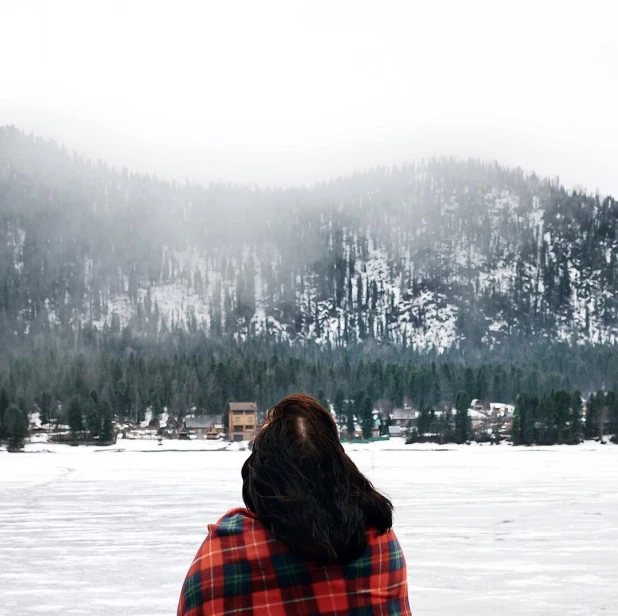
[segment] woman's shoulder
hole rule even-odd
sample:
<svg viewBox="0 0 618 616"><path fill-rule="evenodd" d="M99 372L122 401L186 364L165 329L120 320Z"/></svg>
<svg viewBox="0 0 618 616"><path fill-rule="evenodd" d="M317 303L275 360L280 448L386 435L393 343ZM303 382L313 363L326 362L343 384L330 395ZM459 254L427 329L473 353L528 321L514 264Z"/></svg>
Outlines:
<svg viewBox="0 0 618 616"><path fill-rule="evenodd" d="M238 507L228 510L216 523L208 525L209 537L224 537L237 535L241 535L249 531L261 530L261 524L255 515L247 509Z"/></svg>
<svg viewBox="0 0 618 616"><path fill-rule="evenodd" d="M384 531L381 531L370 526L367 530L367 535L369 543L375 543L398 542L397 537L393 528L391 527Z"/></svg>
<svg viewBox="0 0 618 616"><path fill-rule="evenodd" d="M402 548L396 535L394 530L391 528L385 532L381 533L374 529L369 529L367 533L368 540L367 547L368 554L375 559L382 559L388 561L390 570L405 570L406 563Z"/></svg>

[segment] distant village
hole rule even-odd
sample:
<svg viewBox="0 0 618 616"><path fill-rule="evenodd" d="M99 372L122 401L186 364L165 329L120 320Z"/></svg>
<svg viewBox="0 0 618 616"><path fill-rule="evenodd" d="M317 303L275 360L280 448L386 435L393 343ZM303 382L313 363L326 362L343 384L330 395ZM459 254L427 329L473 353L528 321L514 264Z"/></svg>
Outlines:
<svg viewBox="0 0 618 616"><path fill-rule="evenodd" d="M387 433L391 436L406 436L409 442L421 441L440 442L444 435L439 428L443 425L451 425L454 419L456 411L451 405L446 405L440 409L428 409L420 410L405 405L400 409L394 409L389 416L390 422ZM510 404L494 402L487 400L473 399L467 412L469 423L470 436L476 440L491 442L510 439L514 418L515 406Z"/></svg>
<svg viewBox="0 0 618 616"><path fill-rule="evenodd" d="M29 414L29 440L57 443L93 445L111 445L118 439L179 439L183 440L216 439L252 443L263 420L264 412L260 412L256 402L230 402L225 412L218 414L188 414L181 418L176 416L167 409L157 418L148 408L144 421L138 422L123 420L113 421L113 441L105 443L93 438L87 430L74 433L65 425L43 425L37 412ZM438 425L452 422L456 411L449 406L439 409L420 410L407 403L399 408L392 408L387 401L379 401L373 410L370 434L359 417L354 416L354 431L348 414L339 418L331 406L331 413L336 423L342 441L385 439L392 437L403 437L409 442L442 440ZM468 412L470 435L476 440L492 442L510 438L515 410L514 405L473 399Z"/></svg>
<svg viewBox="0 0 618 616"><path fill-rule="evenodd" d="M190 414L180 418L165 410L159 417L154 416L151 409L147 409L144 421L117 420L113 422L112 440L104 442L92 437L89 431L83 430L76 433L71 431L69 425L41 424L39 412L29 413L29 440L45 441L55 443L94 445L112 445L119 439L178 439L183 440L206 439L210 440L221 439L230 441L251 442L257 433L258 421L258 408L256 402L229 402L226 413L220 414Z"/></svg>

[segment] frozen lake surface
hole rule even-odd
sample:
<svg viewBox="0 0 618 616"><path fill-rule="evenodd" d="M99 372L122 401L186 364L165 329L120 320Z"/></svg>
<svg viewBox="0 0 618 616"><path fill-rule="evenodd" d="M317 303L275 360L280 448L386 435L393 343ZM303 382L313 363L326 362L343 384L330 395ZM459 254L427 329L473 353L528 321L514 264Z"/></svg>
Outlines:
<svg viewBox="0 0 618 616"><path fill-rule="evenodd" d="M415 616L552 615L569 616L618 615L618 446L585 445L573 448L519 449L505 446L452 448L440 451L397 449L391 440L390 450L371 445L349 448L350 455L377 486L391 497L395 505L395 527L408 562L410 601ZM242 505L240 471L247 451L196 451L108 452L58 447L54 453L0 454L0 615L174 615L181 583L193 556L204 537L207 525L232 507Z"/></svg>

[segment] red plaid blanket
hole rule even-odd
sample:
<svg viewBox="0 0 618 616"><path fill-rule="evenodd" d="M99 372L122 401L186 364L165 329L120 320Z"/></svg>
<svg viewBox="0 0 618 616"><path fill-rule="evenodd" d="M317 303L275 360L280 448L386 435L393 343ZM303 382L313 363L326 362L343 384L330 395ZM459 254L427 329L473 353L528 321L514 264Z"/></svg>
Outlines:
<svg viewBox="0 0 618 616"><path fill-rule="evenodd" d="M340 616L411 615L407 593L406 563L399 543L392 529L381 537L368 530L368 544L365 555L348 565L318 565L291 551L279 541L246 509L235 509L230 511L215 524L209 526L208 536L198 551L185 579L177 612L178 616L224 616L233 614L274 616L285 615L303 616L316 615Z"/></svg>

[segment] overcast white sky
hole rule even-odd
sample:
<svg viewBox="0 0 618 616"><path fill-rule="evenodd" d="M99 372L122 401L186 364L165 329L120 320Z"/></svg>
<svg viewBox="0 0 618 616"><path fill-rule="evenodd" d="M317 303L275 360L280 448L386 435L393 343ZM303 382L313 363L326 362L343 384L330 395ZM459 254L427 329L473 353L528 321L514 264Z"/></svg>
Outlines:
<svg viewBox="0 0 618 616"><path fill-rule="evenodd" d="M285 185L312 182L376 165L390 165L438 154L481 157L560 178L566 184L618 195L618 1L499 0L317 1L271 0L233 1L0 0L0 124L13 124L114 164L169 177Z"/></svg>

